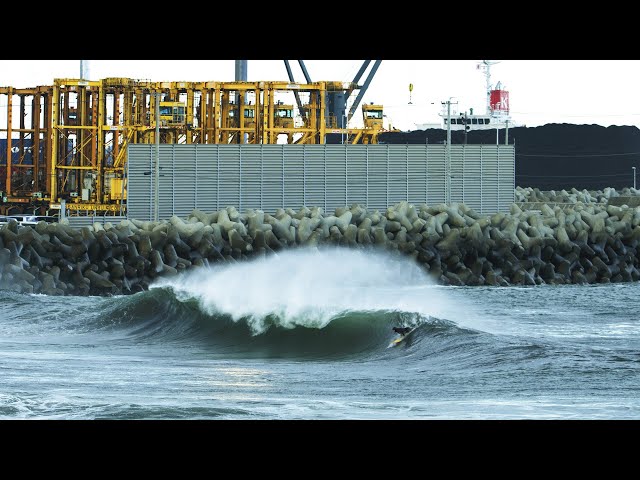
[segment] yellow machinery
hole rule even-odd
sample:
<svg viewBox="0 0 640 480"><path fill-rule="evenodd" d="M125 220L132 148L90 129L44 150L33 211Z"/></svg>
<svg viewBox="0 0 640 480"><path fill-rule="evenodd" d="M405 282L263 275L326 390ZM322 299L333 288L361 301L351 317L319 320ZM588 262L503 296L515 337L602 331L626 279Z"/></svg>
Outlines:
<svg viewBox="0 0 640 480"><path fill-rule="evenodd" d="M289 130L294 129L294 113L293 105L286 105L279 101L274 108L274 123L275 127ZM289 131L286 133L287 137L287 143L293 143L293 134Z"/></svg>
<svg viewBox="0 0 640 480"><path fill-rule="evenodd" d="M186 110L184 102L165 101L161 101L159 107L160 123L161 121L160 128L165 127L184 126L186 122Z"/></svg>
<svg viewBox="0 0 640 480"><path fill-rule="evenodd" d="M362 107L366 126L362 129L335 129L328 115L328 99L354 87L340 82L312 82L305 84L275 81L271 82L152 82L121 78L106 78L101 80L55 79L53 85L22 89L0 86L0 188L2 192L0 214L25 212L45 214L64 199L70 212L99 212L103 214L121 214L126 202L126 181L124 177L127 146L132 143L156 143L155 121L159 121L159 143L196 144L274 144L286 137L286 143L307 144L324 144L328 133L346 132L350 143L376 143L381 127L382 110L372 105ZM296 109L286 100L293 94L300 100L298 112L302 120L296 124ZM160 115L155 119L157 101Z"/></svg>
<svg viewBox="0 0 640 480"><path fill-rule="evenodd" d="M383 106L379 104L371 104L362 104L363 121L364 127L363 129L349 129L349 143L362 143L366 144L371 143L373 144L378 143L378 136L382 133L397 131L400 131L390 126L388 129L384 129L383 123L384 119Z"/></svg>
<svg viewBox="0 0 640 480"><path fill-rule="evenodd" d="M275 107L274 116L275 122L275 126L281 128L294 128L293 105L283 105L282 103L278 103Z"/></svg>
<svg viewBox="0 0 640 480"><path fill-rule="evenodd" d="M399 130L393 128L385 129L383 125L384 117L383 106L379 104L371 104L362 104L363 122L364 128L334 128L327 130L329 133L345 135L345 143L352 144L377 144L379 135L382 133L397 131ZM328 120L335 125L335 118Z"/></svg>
<svg viewBox="0 0 640 480"><path fill-rule="evenodd" d="M383 109L382 105L377 105L372 103L370 104L363 104L362 106L363 120L365 129L378 130L383 130Z"/></svg>

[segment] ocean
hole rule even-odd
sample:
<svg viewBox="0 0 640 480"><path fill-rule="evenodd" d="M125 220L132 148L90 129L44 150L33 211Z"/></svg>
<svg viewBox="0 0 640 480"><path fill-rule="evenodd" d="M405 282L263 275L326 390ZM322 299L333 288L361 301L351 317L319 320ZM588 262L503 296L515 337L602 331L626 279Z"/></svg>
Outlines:
<svg viewBox="0 0 640 480"><path fill-rule="evenodd" d="M153 284L148 291L117 297L71 297L20 294L0 290L0 419L93 420L389 420L582 419L623 420L640 418L640 283L514 287L458 287L437 285L422 268L406 257L364 250L329 248L310 250L299 248L243 263L221 263ZM418 326L408 338L392 348L393 326Z"/></svg>

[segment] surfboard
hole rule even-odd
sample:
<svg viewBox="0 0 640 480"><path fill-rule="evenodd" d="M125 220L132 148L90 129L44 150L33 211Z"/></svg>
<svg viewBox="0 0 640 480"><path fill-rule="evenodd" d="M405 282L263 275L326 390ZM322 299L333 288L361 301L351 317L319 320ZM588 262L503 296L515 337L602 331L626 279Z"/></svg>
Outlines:
<svg viewBox="0 0 640 480"><path fill-rule="evenodd" d="M398 345L405 339L415 331L417 327L413 327L410 331L405 334L398 337L391 341L387 348L393 347Z"/></svg>

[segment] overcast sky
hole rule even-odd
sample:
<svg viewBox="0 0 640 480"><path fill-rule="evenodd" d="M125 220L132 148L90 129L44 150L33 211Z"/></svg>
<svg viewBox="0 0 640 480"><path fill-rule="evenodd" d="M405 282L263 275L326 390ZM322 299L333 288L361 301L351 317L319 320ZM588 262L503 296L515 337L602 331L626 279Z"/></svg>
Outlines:
<svg viewBox="0 0 640 480"><path fill-rule="evenodd" d="M518 124L532 127L552 123L560 123L640 126L640 90L637 84L640 77L640 60L508 60L492 59L491 81L494 86L499 80L509 93L512 120ZM403 130L413 130L418 123L439 123L438 113L442 110L442 103L451 97L460 112L473 108L475 113L484 113L486 102L485 74L476 68L480 60L383 60L363 98L363 102L381 103L394 126ZM235 60L89 60L89 75L91 80L113 77L158 81L233 81L235 77ZM21 88L53 84L54 78L79 78L81 60L0 60L0 85ZM331 80L352 81L364 60L304 60L305 65L312 81ZM283 60L248 60L248 81L288 80ZM306 83L297 61L291 60L295 82ZM409 84L414 86L410 95ZM364 83L366 75L359 82Z"/></svg>

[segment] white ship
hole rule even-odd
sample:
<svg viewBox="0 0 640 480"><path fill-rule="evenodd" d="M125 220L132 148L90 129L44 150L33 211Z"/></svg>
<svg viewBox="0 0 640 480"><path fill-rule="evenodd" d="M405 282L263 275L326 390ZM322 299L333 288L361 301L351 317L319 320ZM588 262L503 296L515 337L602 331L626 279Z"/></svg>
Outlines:
<svg viewBox="0 0 640 480"><path fill-rule="evenodd" d="M462 130L483 130L508 128L524 126L515 122L510 116L509 93L499 81L495 86L491 86L490 71L490 66L498 62L483 60L477 64L477 70L483 70L485 74L487 95L486 104L486 112L482 114L475 114L472 107L468 111L460 112L457 108L457 104L444 102L440 115L440 122L415 124L417 130L436 129L447 129L450 118L451 131Z"/></svg>

